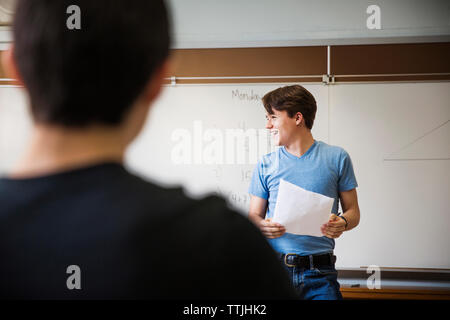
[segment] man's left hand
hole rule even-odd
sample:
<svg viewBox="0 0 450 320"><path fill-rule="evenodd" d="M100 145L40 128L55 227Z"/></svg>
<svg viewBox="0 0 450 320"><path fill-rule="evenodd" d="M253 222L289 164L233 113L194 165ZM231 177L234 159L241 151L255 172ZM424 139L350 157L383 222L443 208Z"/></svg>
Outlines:
<svg viewBox="0 0 450 320"><path fill-rule="evenodd" d="M327 237L330 238L338 238L345 230L346 223L345 220L334 214L331 214L328 223L322 225L321 230L322 234Z"/></svg>

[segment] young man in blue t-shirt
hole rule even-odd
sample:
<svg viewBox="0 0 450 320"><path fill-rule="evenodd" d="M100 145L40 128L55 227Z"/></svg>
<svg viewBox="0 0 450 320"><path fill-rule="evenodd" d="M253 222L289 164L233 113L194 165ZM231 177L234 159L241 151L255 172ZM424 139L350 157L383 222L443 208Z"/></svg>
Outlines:
<svg viewBox="0 0 450 320"><path fill-rule="evenodd" d="M293 283L303 299L342 299L337 280L337 272L335 268L334 239L339 237L344 231L349 231L358 225L360 217L356 188L357 184L350 157L344 149L314 139L311 132L317 108L315 99L309 91L299 85L293 85L280 88L266 94L263 98L267 121L266 128L270 130L275 143L281 147L275 151L266 155L259 161L254 171L249 191L251 195L249 218L256 223L276 251L289 273ZM280 179L283 179L300 187L335 199L328 223L323 225L321 229L323 237L316 237L286 233L283 225L270 221L274 213ZM344 213L338 216L339 198Z"/></svg>

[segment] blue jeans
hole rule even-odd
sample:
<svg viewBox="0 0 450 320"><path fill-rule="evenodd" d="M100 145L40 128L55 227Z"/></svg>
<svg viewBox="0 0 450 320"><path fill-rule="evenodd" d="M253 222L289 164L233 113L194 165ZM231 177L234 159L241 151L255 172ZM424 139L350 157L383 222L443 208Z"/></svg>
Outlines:
<svg viewBox="0 0 450 320"><path fill-rule="evenodd" d="M309 269L294 267L289 267L285 265L294 287L302 299L307 300L342 300L342 296L340 292L340 286L337 280L337 272L335 268L331 266L328 267Z"/></svg>

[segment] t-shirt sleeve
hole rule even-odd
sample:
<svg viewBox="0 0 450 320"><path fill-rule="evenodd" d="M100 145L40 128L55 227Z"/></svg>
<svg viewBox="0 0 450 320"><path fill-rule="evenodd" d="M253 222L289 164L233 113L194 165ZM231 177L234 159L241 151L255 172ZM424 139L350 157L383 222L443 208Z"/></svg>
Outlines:
<svg viewBox="0 0 450 320"><path fill-rule="evenodd" d="M267 200L269 196L269 192L264 175L263 174L264 170L263 169L263 162L260 160L257 164L253 172L252 179L249 188L248 192L252 195L262 198Z"/></svg>
<svg viewBox="0 0 450 320"><path fill-rule="evenodd" d="M350 157L348 153L344 150L342 150L340 158L339 167L339 192L352 190L358 186L354 172L353 165Z"/></svg>

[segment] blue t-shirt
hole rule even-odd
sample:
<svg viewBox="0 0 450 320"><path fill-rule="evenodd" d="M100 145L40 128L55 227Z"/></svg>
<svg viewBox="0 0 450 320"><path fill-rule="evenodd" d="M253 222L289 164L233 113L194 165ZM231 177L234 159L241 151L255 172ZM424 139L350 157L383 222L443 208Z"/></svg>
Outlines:
<svg viewBox="0 0 450 320"><path fill-rule="evenodd" d="M264 156L258 163L253 174L249 190L249 194L268 200L268 207L266 218L273 217L278 193L279 181L283 179L306 190L324 195L335 199L332 209L332 213L337 213L339 205L339 192L351 190L358 186L349 154L340 147L329 145L321 141L315 140L312 146L299 158L289 153L283 146L275 151ZM333 239L325 237L316 237L286 233L282 236L274 239L268 239L275 250L282 253L295 253L301 255L319 254L333 252L335 243Z"/></svg>

